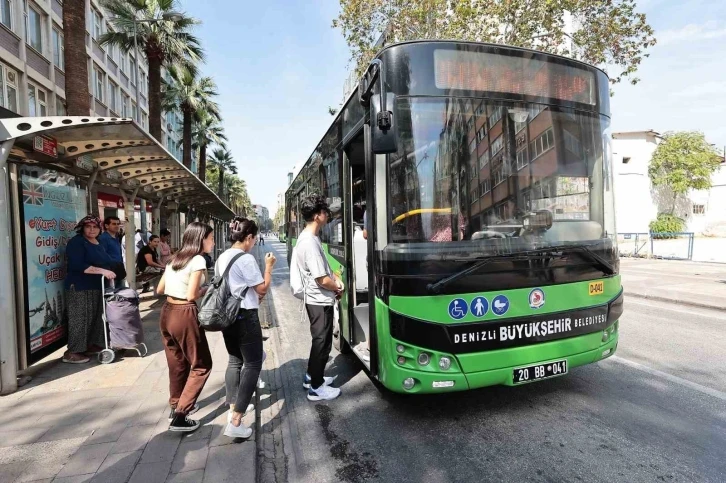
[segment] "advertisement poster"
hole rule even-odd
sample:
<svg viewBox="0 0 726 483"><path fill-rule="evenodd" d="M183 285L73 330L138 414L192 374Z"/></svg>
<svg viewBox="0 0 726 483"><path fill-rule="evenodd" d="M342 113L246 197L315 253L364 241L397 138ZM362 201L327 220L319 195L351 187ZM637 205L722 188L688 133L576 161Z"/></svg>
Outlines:
<svg viewBox="0 0 726 483"><path fill-rule="evenodd" d="M35 353L64 338L66 331L66 315L63 285L66 271L65 248L68 240L75 235L74 228L78 220L86 214L85 191L76 187L74 177L47 170L22 171L21 179L26 263L28 332L30 340L30 354Z"/></svg>

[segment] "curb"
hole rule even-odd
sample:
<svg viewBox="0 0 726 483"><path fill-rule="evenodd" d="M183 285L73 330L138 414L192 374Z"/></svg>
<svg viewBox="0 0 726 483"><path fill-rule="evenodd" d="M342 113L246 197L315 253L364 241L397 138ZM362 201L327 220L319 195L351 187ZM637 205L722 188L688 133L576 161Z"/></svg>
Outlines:
<svg viewBox="0 0 726 483"><path fill-rule="evenodd" d="M624 295L627 296L649 300L687 306L696 308L700 308L712 310L726 310L726 306L722 306L698 302L685 301L661 296L637 293L633 292L624 291Z"/></svg>

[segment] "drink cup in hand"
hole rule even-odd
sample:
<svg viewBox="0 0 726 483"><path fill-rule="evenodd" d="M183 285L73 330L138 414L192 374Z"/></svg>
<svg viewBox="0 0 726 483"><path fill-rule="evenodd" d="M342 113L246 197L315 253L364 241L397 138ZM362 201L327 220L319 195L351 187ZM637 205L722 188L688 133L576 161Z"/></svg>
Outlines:
<svg viewBox="0 0 726 483"><path fill-rule="evenodd" d="M265 261L266 265L271 266L273 266L276 262L276 258L271 252L267 252L265 256Z"/></svg>

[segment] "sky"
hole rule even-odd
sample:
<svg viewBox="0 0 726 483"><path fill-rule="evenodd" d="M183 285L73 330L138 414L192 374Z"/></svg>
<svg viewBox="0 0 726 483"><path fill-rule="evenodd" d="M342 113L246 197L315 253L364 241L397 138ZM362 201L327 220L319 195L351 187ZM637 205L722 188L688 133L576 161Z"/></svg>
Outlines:
<svg viewBox="0 0 726 483"><path fill-rule="evenodd" d="M265 205L273 217L278 194L287 188L287 172L308 158L333 119L327 112L328 106L339 107L342 100L344 81L348 74L348 49L339 30L330 27L339 10L339 0L268 0L261 2L230 0L182 0L183 10L202 21L196 32L206 51L206 65L201 69L216 80L229 147L237 163L240 176L246 180L252 203ZM660 133L676 130L696 130L704 132L708 141L721 148L726 145L726 122L721 122L720 113L726 113L726 2L719 0L639 0L637 11L646 13L648 22L655 30L658 43L643 62L637 74L641 81L635 87L624 81L615 88L611 104L613 132L655 129Z"/></svg>

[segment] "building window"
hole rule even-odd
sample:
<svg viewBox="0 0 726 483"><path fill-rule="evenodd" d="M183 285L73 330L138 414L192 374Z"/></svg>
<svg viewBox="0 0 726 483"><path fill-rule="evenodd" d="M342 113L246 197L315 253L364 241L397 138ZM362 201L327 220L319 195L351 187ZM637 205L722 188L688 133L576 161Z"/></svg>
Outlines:
<svg viewBox="0 0 726 483"><path fill-rule="evenodd" d="M118 113L119 111L118 100L119 102L118 93L118 86L114 83L109 80L109 106L114 112Z"/></svg>
<svg viewBox="0 0 726 483"><path fill-rule="evenodd" d="M12 30L12 4L11 0L0 0L0 20L7 28Z"/></svg>
<svg viewBox="0 0 726 483"><path fill-rule="evenodd" d="M533 160L554 147L554 137L552 129L549 129L542 134L530 143L531 159Z"/></svg>
<svg viewBox="0 0 726 483"><path fill-rule="evenodd" d="M491 149L492 156L494 156L500 152L503 148L503 145L504 141L502 136L501 135L498 137L492 142Z"/></svg>
<svg viewBox="0 0 726 483"><path fill-rule="evenodd" d="M108 47L108 55L114 63L118 64L119 60L119 51L118 47L114 44L109 44Z"/></svg>
<svg viewBox="0 0 726 483"><path fill-rule="evenodd" d="M131 111L132 117L134 121L137 121L138 117L137 116L137 107L135 103L133 101L131 104Z"/></svg>
<svg viewBox="0 0 726 483"><path fill-rule="evenodd" d="M120 68L121 72L126 73L128 73L128 54L124 52L120 52Z"/></svg>
<svg viewBox="0 0 726 483"><path fill-rule="evenodd" d="M536 118L538 114L544 110L545 106L538 104L533 104L529 109L529 120L530 122Z"/></svg>
<svg viewBox="0 0 726 483"><path fill-rule="evenodd" d="M105 74L98 66L94 64L93 68L94 80L94 94L97 100L105 104Z"/></svg>
<svg viewBox="0 0 726 483"><path fill-rule="evenodd" d="M525 122L515 122L515 133L518 133L527 126L527 121L523 121Z"/></svg>
<svg viewBox="0 0 726 483"><path fill-rule="evenodd" d="M528 163L527 152L526 148L523 149L517 152L516 159L516 165L518 170L519 170L525 167Z"/></svg>
<svg viewBox="0 0 726 483"><path fill-rule="evenodd" d="M694 204L693 207L693 214L696 215L704 215L706 210L705 205L703 204Z"/></svg>
<svg viewBox="0 0 726 483"><path fill-rule="evenodd" d="M501 121L502 113L502 107L498 107L494 109L489 118L489 124L490 130L500 119Z"/></svg>
<svg viewBox="0 0 726 483"><path fill-rule="evenodd" d="M477 145L475 138L474 140L472 140L470 144L469 149L470 154L475 152Z"/></svg>
<svg viewBox="0 0 726 483"><path fill-rule="evenodd" d="M47 116L47 93L42 89L30 83L28 85L28 110L29 116L40 116L42 117Z"/></svg>
<svg viewBox="0 0 726 483"><path fill-rule="evenodd" d="M475 111L475 117L478 117L484 114L486 105L484 102L481 102L477 107Z"/></svg>
<svg viewBox="0 0 726 483"><path fill-rule="evenodd" d="M566 149L573 153L577 155L581 155L582 151L581 144L578 138L570 133L567 129L563 129L563 134L564 142Z"/></svg>
<svg viewBox="0 0 726 483"><path fill-rule="evenodd" d="M142 111L141 116L141 123L143 128L148 129L148 118L147 114Z"/></svg>
<svg viewBox="0 0 726 483"><path fill-rule="evenodd" d="M32 48L41 53L42 53L43 41L42 43L43 37L42 33L43 31L43 19L41 13L37 11L32 7L28 7L27 32L27 41Z"/></svg>
<svg viewBox="0 0 726 483"><path fill-rule="evenodd" d="M481 142L486 136L486 128L487 127L483 126L482 127L476 134L477 143L481 143Z"/></svg>
<svg viewBox="0 0 726 483"><path fill-rule="evenodd" d="M0 82L3 86L0 90L0 104L4 107L19 114L17 100L17 72L0 63Z"/></svg>
<svg viewBox="0 0 726 483"><path fill-rule="evenodd" d="M65 103L65 100L62 99L58 97L56 99L56 115L60 116L64 116L67 115L67 111Z"/></svg>
<svg viewBox="0 0 726 483"><path fill-rule="evenodd" d="M481 169L488 164L489 160L489 150L487 149L479 158L479 169Z"/></svg>
<svg viewBox="0 0 726 483"><path fill-rule="evenodd" d="M491 183L489 179L487 178L482 181L480 185L480 190L481 196L483 196L487 193L491 191Z"/></svg>
<svg viewBox="0 0 726 483"><path fill-rule="evenodd" d="M630 162L631 158L632 157L623 157L622 162L624 164L628 164Z"/></svg>
<svg viewBox="0 0 726 483"><path fill-rule="evenodd" d="M130 56L129 57L129 63L130 69L129 73L130 77L131 85L135 86L136 84L136 77L137 73L136 68L136 63L134 58Z"/></svg>
<svg viewBox="0 0 726 483"><path fill-rule="evenodd" d="M93 21L92 32L92 38L98 41L103 33L103 23L101 13L92 7L92 17Z"/></svg>
<svg viewBox="0 0 726 483"><path fill-rule="evenodd" d="M130 97L127 95L122 93L122 95L121 116L125 118L130 116L131 113L130 108Z"/></svg>
<svg viewBox="0 0 726 483"><path fill-rule="evenodd" d="M58 28L54 27L52 33L53 31L53 55L54 65L60 69L60 70L64 70L64 39L63 35Z"/></svg>

